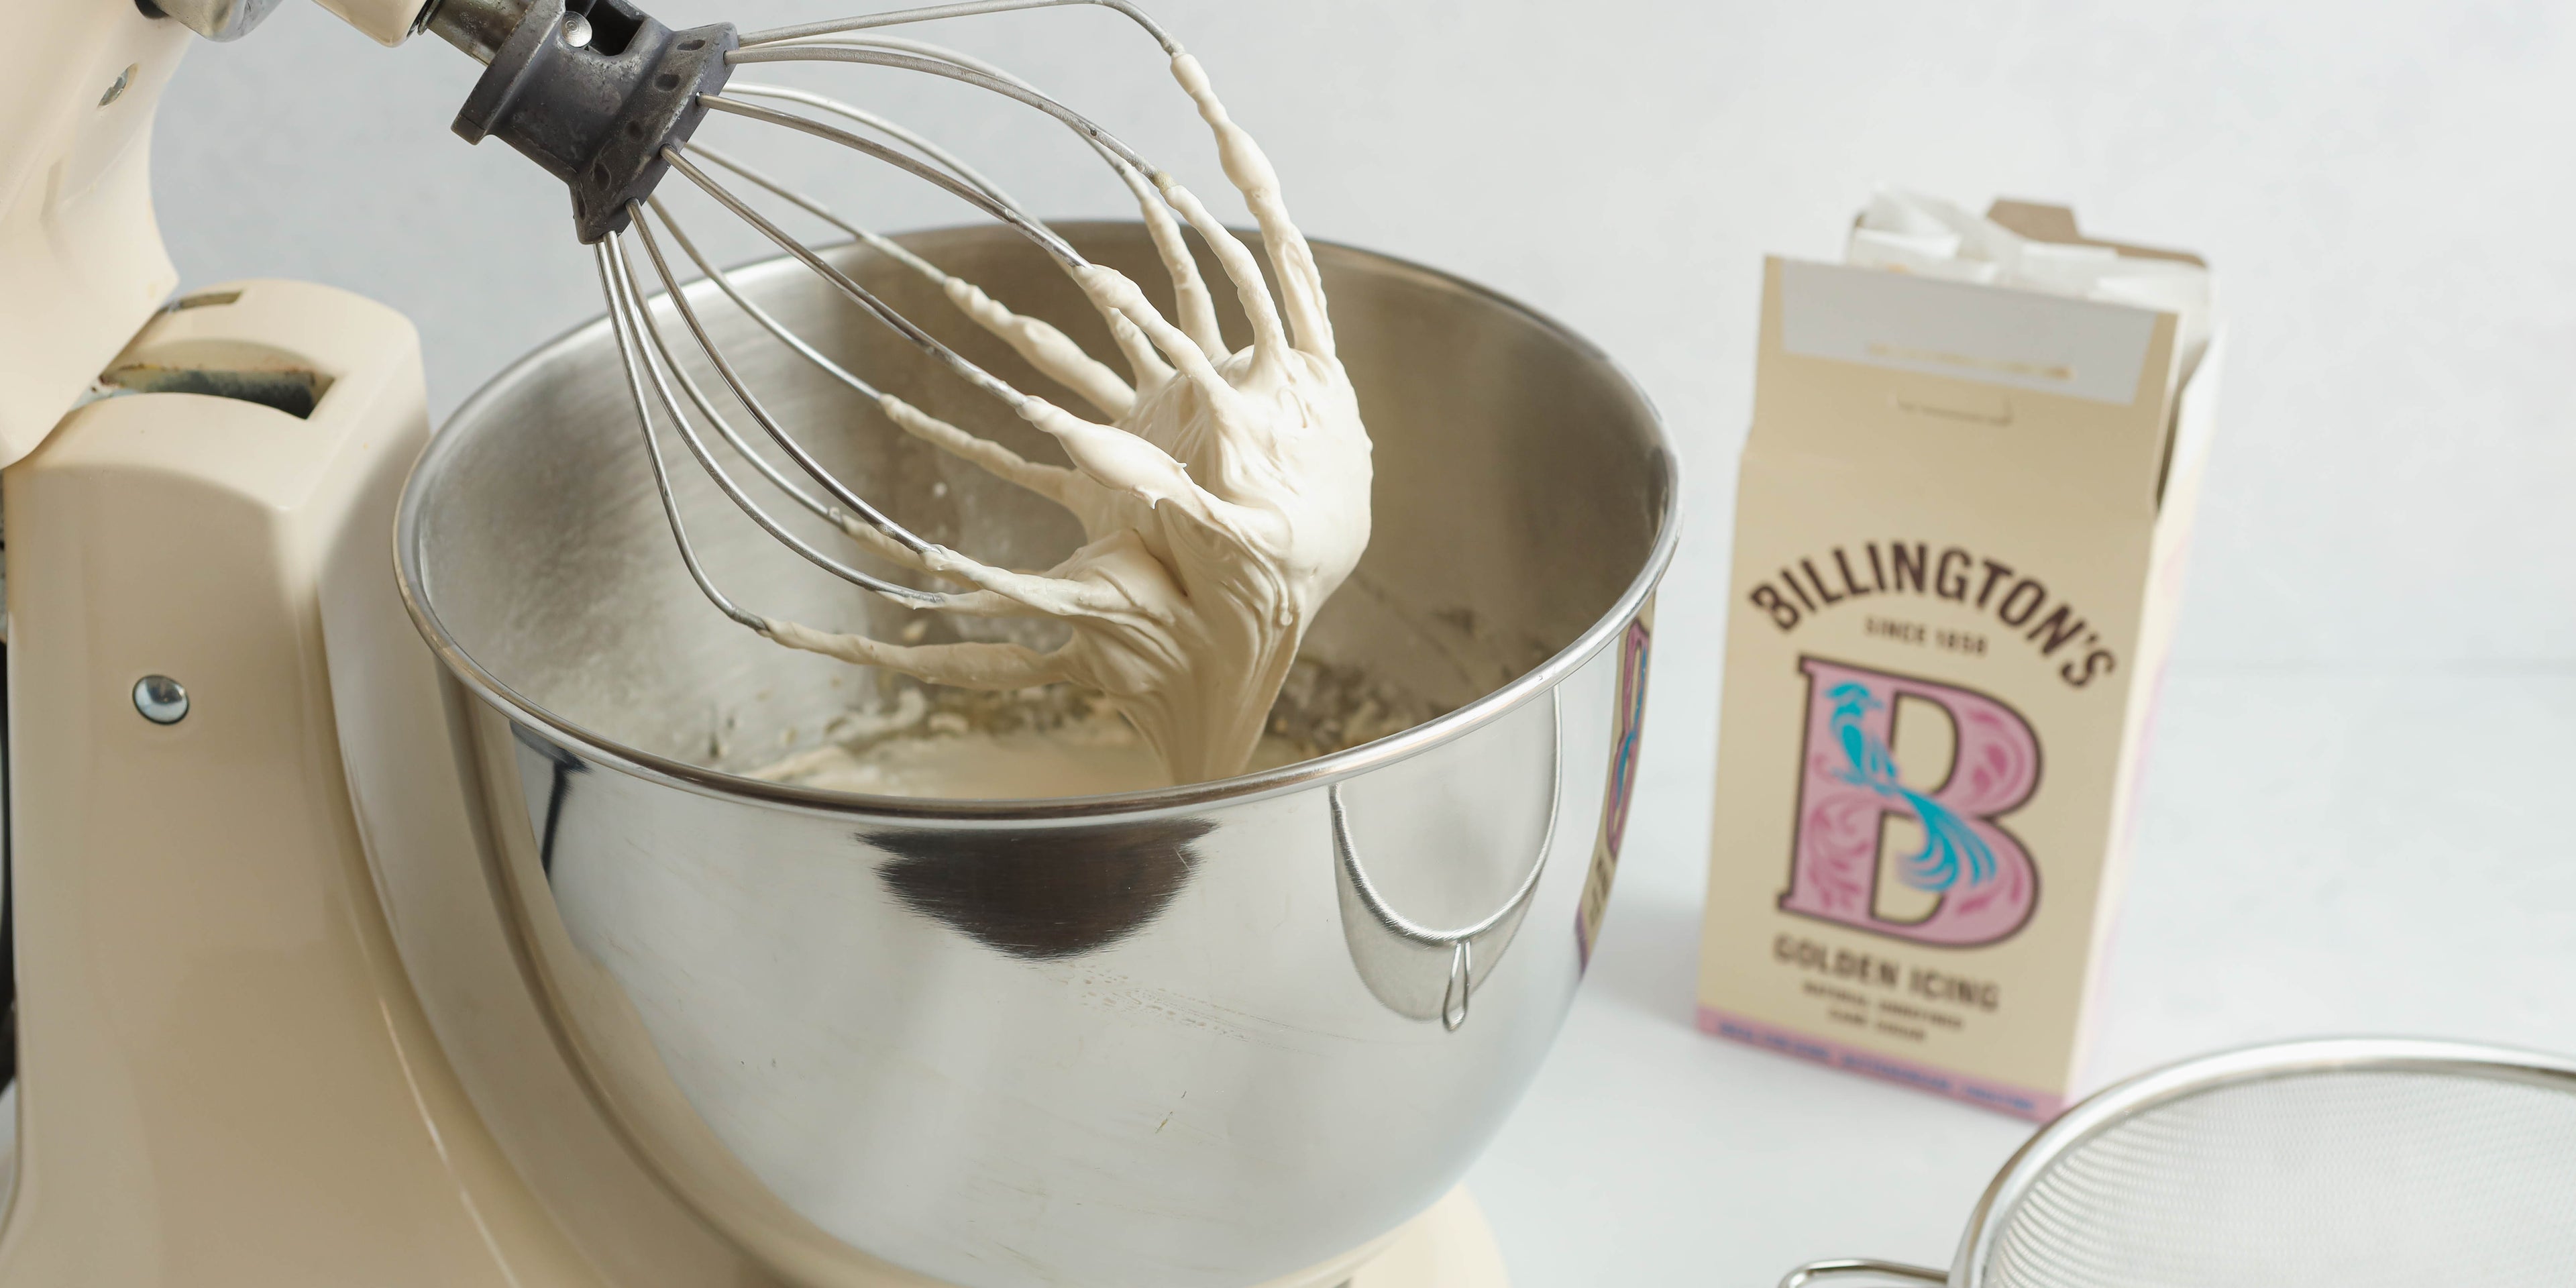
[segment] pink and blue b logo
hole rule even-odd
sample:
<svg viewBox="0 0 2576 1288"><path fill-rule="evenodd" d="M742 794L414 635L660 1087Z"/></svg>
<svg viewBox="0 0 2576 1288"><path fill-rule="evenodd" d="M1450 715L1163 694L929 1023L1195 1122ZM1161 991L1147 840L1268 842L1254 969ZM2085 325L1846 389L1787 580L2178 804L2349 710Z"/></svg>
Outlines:
<svg viewBox="0 0 2576 1288"><path fill-rule="evenodd" d="M1779 903L1783 909L1902 939L1956 948L1996 942L2020 930L2037 906L2037 872L2026 847L1995 820L2027 803L2038 787L2041 753L2029 722L2000 701L1971 689L1810 658L1800 660L1809 688L1790 887ZM1924 788L1907 783L1891 751L1899 698L1915 698L1941 708L1955 733L1950 771L1942 783ZM1909 919L1885 915L1881 888L1889 819L1912 822L1922 835L1921 848L1898 856L1892 874L1902 885L1934 898L1928 913Z"/></svg>

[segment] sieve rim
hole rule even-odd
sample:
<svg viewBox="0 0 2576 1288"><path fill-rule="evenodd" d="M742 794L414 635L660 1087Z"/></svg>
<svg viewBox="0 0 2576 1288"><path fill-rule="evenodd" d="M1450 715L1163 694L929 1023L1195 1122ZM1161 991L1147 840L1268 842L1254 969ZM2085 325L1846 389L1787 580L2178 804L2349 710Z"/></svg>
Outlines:
<svg viewBox="0 0 2576 1288"><path fill-rule="evenodd" d="M605 314L577 324L524 354L484 382L442 424L412 467L396 511L393 537L397 587L412 622L445 669L476 697L516 722L625 772L697 794L828 816L1022 827L1105 818L1146 819L1265 799L1340 781L1419 754L1496 720L1552 690L1614 641L1646 608L1679 547L1681 464L1668 425L1642 385L1603 349L1554 318L1510 296L1445 271L1392 255L1317 237L1309 242L1319 252L1498 307L1527 321L1599 371L1634 403L1662 480L1654 539L1637 573L1608 610L1574 640L1528 672L1456 709L1386 738L1279 768L1184 786L1081 797L998 800L956 800L840 792L749 778L631 747L555 715L479 665L448 631L423 583L421 523L427 489L463 441L445 428L464 421L565 350L591 342L610 327ZM1137 220L1066 220L1053 225L1077 239L1086 232L1143 229ZM727 271L738 283L796 265L784 253ZM955 225L913 230L894 239L982 229L990 225ZM692 292L713 287L703 279L681 288ZM854 242L821 247L825 254L839 253Z"/></svg>
<svg viewBox="0 0 2576 1288"><path fill-rule="evenodd" d="M2369 1037L2339 1037L2268 1043L2225 1050L2158 1068L2109 1086L2073 1106L2028 1139L2005 1163L1974 1208L1948 1275L1952 1288L1985 1288L1998 1243L2018 1207L2065 1154L2143 1111L2220 1089L2331 1072L2426 1072L2520 1083L2576 1095L2576 1059L2522 1048L2448 1040Z"/></svg>

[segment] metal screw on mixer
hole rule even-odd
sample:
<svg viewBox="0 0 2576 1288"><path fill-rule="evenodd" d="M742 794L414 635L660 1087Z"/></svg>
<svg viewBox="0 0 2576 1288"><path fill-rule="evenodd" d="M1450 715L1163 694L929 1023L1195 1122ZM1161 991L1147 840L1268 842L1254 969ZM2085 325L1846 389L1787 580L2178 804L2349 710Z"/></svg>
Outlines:
<svg viewBox="0 0 2576 1288"><path fill-rule="evenodd" d="M184 686L167 675L146 675L136 682L132 692L133 702L138 712L146 719L157 725L173 725L185 718L190 711L190 699Z"/></svg>
<svg viewBox="0 0 2576 1288"><path fill-rule="evenodd" d="M98 106L105 107L120 99L132 83L139 70L139 65L130 63L120 71L98 100Z"/></svg>

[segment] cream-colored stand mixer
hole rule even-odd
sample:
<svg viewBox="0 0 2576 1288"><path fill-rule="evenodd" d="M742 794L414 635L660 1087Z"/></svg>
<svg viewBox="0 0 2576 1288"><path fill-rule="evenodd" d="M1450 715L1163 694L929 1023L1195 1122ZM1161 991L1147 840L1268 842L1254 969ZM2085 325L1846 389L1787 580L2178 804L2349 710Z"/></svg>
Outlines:
<svg viewBox="0 0 2576 1288"><path fill-rule="evenodd" d="M1653 587L1674 545L1672 460L1645 402L1591 348L1523 309L1421 268L1323 246L1337 324L1379 441L1381 530L1343 620L1316 647L1415 659L1455 709L1402 735L1270 774L1131 798L923 805L754 784L635 714L664 704L754 723L771 692L839 685L838 663L784 655L710 611L680 571L635 442L621 331L596 323L522 362L431 439L414 330L387 308L320 285L254 280L180 295L154 223L146 163L155 100L190 41L245 33L273 0L35 0L0 65L0 477L5 477L8 813L20 1053L0 1285L717 1285L1487 1288L1504 1282L1492 1236L1456 1181L1537 1068L1597 935L1632 783ZM1034 295L1047 265L958 232L911 240ZM727 286L829 334L811 278L750 268ZM388 46L422 28L420 0L323 0ZM552 645L651 618L655 632L609 641L632 675ZM1153 262L1131 226L1067 234L1098 259ZM747 588L827 614L835 588L782 575ZM697 556L741 579L725 527L710 520ZM898 266L839 251L852 277L897 291Z"/></svg>

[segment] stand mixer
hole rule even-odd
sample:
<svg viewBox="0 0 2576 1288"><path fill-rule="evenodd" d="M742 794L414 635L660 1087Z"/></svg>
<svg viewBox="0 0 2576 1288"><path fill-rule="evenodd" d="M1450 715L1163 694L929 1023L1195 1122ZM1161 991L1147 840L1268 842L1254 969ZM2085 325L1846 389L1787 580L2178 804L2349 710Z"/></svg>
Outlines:
<svg viewBox="0 0 2576 1288"><path fill-rule="evenodd" d="M695 316L782 418L864 424L869 405L825 368L859 371L935 417L971 419L974 400L807 261L890 303L944 347L1027 388L1041 377L887 246L863 241L610 297L614 311L505 371L431 437L415 333L389 309L320 285L246 280L177 297L148 202L150 113L187 41L243 35L270 4L47 0L26 15L0 84L0 507L6 537L10 904L19 988L16 1152L0 1246L0 1284L730 1285L1483 1288L1504 1282L1489 1232L1456 1182L1544 1058L1597 936L1629 801L1655 586L1676 541L1674 462L1650 407L1600 353L1547 320L1453 278L1354 249L1315 247L1342 349L1377 441L1378 539L1307 639L1309 654L1403 685L1446 713L1395 735L1288 767L1182 788L1060 801L939 801L841 795L750 779L742 749L810 745L819 713L852 706L848 666L779 649L709 607L702 584L830 625L885 632L908 610L795 558L706 473L661 476L636 444L635 327ZM1017 559L1062 545L1065 519L895 433L851 434L811 445L821 465L930 538ZM619 5L325 2L386 45L424 25L496 66L530 13L569 67L672 34ZM1092 346L1115 342L1047 253L1011 227L983 225L891 240ZM1169 266L1152 227L1057 225L1065 249L1141 280ZM579 209L585 238L650 192L664 148L637 146ZM1007 423L990 436L1035 457L1047 440ZM764 342L774 322L828 360ZM1215 302L1216 324L1244 332L1240 302Z"/></svg>

